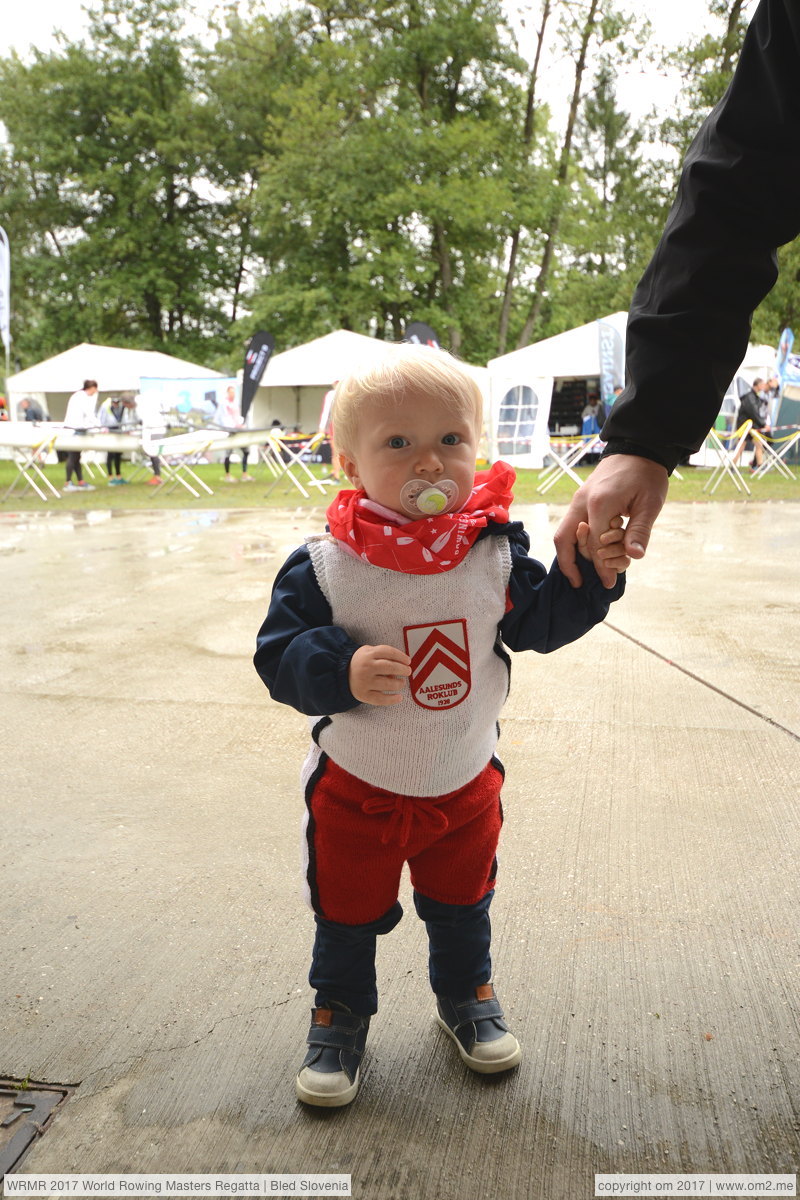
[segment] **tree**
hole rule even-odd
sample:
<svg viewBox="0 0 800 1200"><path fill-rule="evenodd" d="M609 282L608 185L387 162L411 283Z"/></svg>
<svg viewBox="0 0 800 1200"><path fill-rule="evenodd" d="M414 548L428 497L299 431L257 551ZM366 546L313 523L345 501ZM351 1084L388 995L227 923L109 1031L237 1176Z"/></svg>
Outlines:
<svg viewBox="0 0 800 1200"><path fill-rule="evenodd" d="M522 133L522 147L529 156L533 148L536 110L536 91L540 63L551 12L551 0L544 0L536 41L536 46L527 84L524 125ZM498 332L498 355L505 354L517 268L517 264L522 230L521 216L511 233L508 256L508 264L505 277Z"/></svg>
<svg viewBox="0 0 800 1200"><path fill-rule="evenodd" d="M624 18L613 8L613 0L589 0L586 5L565 3L562 18L562 32L566 45L571 48L574 56L573 83L567 120L553 186L549 213L544 230L544 244L527 312L517 343L519 348L529 343L540 320L547 297L551 274L558 261L562 220L571 200L570 177L574 166L573 141L581 102L583 83L591 46L616 41L619 55L625 55L621 37L632 27L632 20Z"/></svg>
<svg viewBox="0 0 800 1200"><path fill-rule="evenodd" d="M559 282L543 311L548 328L560 329L603 313L626 308L635 285L651 255L669 202L660 187L661 170L643 154L647 134L643 125L635 126L629 114L617 107L614 82L615 73L609 58L602 55L576 124L576 188L573 201L564 215L561 262L553 277Z"/></svg>
<svg viewBox="0 0 800 1200"><path fill-rule="evenodd" d="M708 13L711 19L711 28L694 42L686 43L664 57L666 67L680 70L684 83L676 110L662 122L660 132L662 141L674 148L678 162L682 161L690 143L702 122L721 97L727 87L736 64L746 28L745 0L707 0Z"/></svg>
<svg viewBox="0 0 800 1200"><path fill-rule="evenodd" d="M24 358L41 355L80 340L176 348L195 354L214 353L225 325L221 316L227 279L226 249L216 201L201 194L210 144L196 104L190 46L180 40L182 20L177 0L108 0L91 16L89 44L62 42L58 50L25 64L16 55L0 62L0 114L10 138L5 167L15 180L13 225L17 233L15 261L15 343Z"/></svg>
<svg viewBox="0 0 800 1200"><path fill-rule="evenodd" d="M519 161L518 116L523 97L517 81L521 62L514 56L496 0L440 0L423 6L416 0L381 0L352 10L308 9L315 17L312 65L299 88L293 88L286 111L271 124L278 153L264 163L257 194L262 233L259 249L267 264L252 305L259 318L282 326L293 340L342 325L396 338L412 317L430 321L450 347L478 358L493 351L499 269L498 252L511 224L513 174Z"/></svg>
<svg viewBox="0 0 800 1200"><path fill-rule="evenodd" d="M745 0L708 0L709 13L714 23L711 30L695 42L683 46L667 60L679 68L684 78L684 86L677 112L661 125L661 137L675 148L677 162L681 162L699 126L724 93L737 62L746 28ZM777 345L781 330L786 326L800 327L800 306L797 300L797 285L800 280L800 238L780 249L778 256L780 272L778 282L754 314L752 336L755 340ZM780 180L765 180L764 187L780 187Z"/></svg>

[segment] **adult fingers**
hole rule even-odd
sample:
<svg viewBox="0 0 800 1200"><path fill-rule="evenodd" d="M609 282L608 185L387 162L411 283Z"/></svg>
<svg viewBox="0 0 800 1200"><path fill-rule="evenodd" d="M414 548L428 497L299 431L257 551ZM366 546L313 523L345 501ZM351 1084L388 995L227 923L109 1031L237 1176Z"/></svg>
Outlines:
<svg viewBox="0 0 800 1200"><path fill-rule="evenodd" d="M554 538L559 569L574 588L582 587L582 577L576 559L577 530L579 525L587 520L587 510L581 494L583 487L575 495L564 517L557 528Z"/></svg>
<svg viewBox="0 0 800 1200"><path fill-rule="evenodd" d="M630 505L629 518L625 533L625 550L632 558L639 559L645 556L651 535L653 525L661 510L665 496L658 492L645 491L638 494Z"/></svg>

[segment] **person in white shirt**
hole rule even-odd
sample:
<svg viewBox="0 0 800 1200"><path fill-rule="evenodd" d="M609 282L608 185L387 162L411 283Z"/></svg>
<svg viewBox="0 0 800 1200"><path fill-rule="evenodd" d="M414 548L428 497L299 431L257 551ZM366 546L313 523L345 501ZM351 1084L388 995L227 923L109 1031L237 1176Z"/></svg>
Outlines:
<svg viewBox="0 0 800 1200"><path fill-rule="evenodd" d="M82 389L73 393L68 401L64 421L65 428L71 431L84 432L96 424L95 406L98 389L97 380L84 380ZM94 490L92 486L83 480L80 450L68 451L66 462L66 491L86 490ZM75 482L71 482L74 474Z"/></svg>

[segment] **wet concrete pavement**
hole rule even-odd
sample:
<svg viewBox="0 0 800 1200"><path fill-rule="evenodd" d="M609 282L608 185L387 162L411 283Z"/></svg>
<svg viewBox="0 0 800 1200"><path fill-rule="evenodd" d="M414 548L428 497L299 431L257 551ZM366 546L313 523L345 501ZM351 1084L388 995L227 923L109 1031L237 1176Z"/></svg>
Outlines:
<svg viewBox="0 0 800 1200"><path fill-rule="evenodd" d="M320 516L250 512L0 515L4 639L0 647L5 733L0 961L3 965L0 1076L80 1085L23 1163L25 1172L350 1172L354 1197L374 1200L451 1200L466 1196L578 1200L592 1196L594 1172L796 1172L800 1158L800 954L798 947L800 729L800 504L667 506L646 561L632 569L628 592L602 628L550 657L516 656L501 745L507 776L500 880L494 910L496 986L525 1053L520 1070L493 1080L470 1075L431 1018L423 933L404 883L405 920L378 948L382 1009L373 1023L360 1096L347 1111L314 1113L295 1103L293 1085L308 1022L307 959L312 926L297 884L301 799L296 779L306 740L304 719L272 703L249 663L275 569ZM550 558L558 508L537 505L523 512L538 557Z"/></svg>

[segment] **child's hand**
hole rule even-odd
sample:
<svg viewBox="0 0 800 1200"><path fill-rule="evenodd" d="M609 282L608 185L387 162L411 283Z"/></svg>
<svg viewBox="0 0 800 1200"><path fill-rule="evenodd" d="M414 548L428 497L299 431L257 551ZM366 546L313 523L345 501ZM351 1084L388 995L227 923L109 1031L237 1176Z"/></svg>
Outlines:
<svg viewBox="0 0 800 1200"><path fill-rule="evenodd" d="M405 678L411 675L410 659L408 655L390 646L375 646L363 645L355 652L350 662L348 673L348 681L351 693L360 702L381 706L401 703L405 689Z"/></svg>
<svg viewBox="0 0 800 1200"><path fill-rule="evenodd" d="M618 573L626 571L630 565L631 559L624 551L624 538L623 517L617 516L611 520L609 529L599 536L600 544L593 561L596 568L611 569ZM578 548L581 556L587 559L593 558L588 550L589 525L581 521L577 529Z"/></svg>

